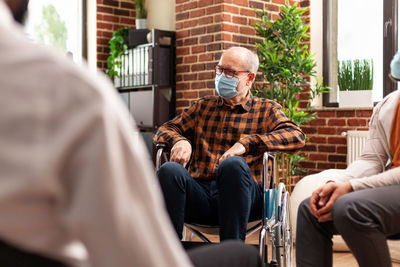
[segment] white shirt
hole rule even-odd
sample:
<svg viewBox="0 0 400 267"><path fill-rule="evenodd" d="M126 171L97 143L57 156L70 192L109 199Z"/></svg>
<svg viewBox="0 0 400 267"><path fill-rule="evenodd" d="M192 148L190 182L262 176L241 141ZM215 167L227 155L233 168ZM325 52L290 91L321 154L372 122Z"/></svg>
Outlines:
<svg viewBox="0 0 400 267"><path fill-rule="evenodd" d="M0 0L0 211L0 239L21 248L75 265L82 260L69 250L71 244L81 241L88 253L91 265L96 267L155 266L191 266L188 258L181 246L169 220L162 201L162 196L144 145L141 140L136 146L132 142L132 123L122 101L108 80L77 66L72 62L35 45L26 40L19 26L14 23L4 2Z"/></svg>
<svg viewBox="0 0 400 267"><path fill-rule="evenodd" d="M368 188L372 188L396 184L400 184L400 167L389 169L393 156L390 150L390 134L395 111L400 99L400 91L395 91L390 94L381 101L374 109L369 125L369 135L364 149L359 158L350 165L342 175L334 180L350 182L354 190L358 190Z"/></svg>

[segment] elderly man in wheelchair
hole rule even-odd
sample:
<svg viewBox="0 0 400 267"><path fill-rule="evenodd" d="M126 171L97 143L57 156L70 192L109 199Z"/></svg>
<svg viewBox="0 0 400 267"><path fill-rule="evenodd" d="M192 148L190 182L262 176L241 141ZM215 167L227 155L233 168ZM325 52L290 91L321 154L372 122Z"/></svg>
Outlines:
<svg viewBox="0 0 400 267"><path fill-rule="evenodd" d="M263 152L268 151L293 151L304 146L305 138L299 127L285 116L280 105L271 100L258 98L251 95L250 90L255 78L259 63L257 55L243 47L232 47L224 52L215 70L215 85L218 96L207 96L196 101L179 115L159 128L153 138L154 142L165 144L170 152L169 162L164 163L157 172L165 200L167 209L178 236L182 238L183 226L185 222L219 226L220 240L234 239L245 240L247 223L252 220L262 218L264 192L262 186Z"/></svg>

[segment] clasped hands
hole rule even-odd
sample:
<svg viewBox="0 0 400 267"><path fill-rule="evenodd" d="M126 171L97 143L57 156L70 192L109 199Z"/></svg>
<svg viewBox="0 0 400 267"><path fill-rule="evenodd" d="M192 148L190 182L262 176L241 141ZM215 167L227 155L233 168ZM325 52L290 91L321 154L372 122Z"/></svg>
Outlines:
<svg viewBox="0 0 400 267"><path fill-rule="evenodd" d="M171 150L170 161L176 162L180 164L185 167L189 160L192 153L192 148L190 143L186 140L181 140L174 144L174 145ZM245 148L242 144L237 142L229 149L223 154L219 160L219 164L220 163L225 159L232 156L237 156L241 155L245 153Z"/></svg>
<svg viewBox="0 0 400 267"><path fill-rule="evenodd" d="M353 191L351 184L348 182L337 182L329 181L329 182L320 187L312 193L309 203L310 209L311 214L317 218L319 222L326 222L332 220L332 207L336 200L345 194L349 193L349 192Z"/></svg>

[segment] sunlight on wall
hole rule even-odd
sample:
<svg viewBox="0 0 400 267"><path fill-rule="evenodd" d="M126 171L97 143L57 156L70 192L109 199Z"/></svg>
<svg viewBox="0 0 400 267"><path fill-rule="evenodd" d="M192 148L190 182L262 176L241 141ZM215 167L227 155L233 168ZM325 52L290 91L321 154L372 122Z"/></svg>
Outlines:
<svg viewBox="0 0 400 267"><path fill-rule="evenodd" d="M147 24L149 29L154 29L152 28L164 30L175 31L175 0L147 0L145 5L148 11Z"/></svg>
<svg viewBox="0 0 400 267"><path fill-rule="evenodd" d="M310 1L310 14L311 16L310 21L311 27L310 32L310 37L311 42L310 46L311 50L311 54L315 54L314 58L317 62L317 76L320 81L322 76L323 70L323 1ZM313 101L313 106L322 106L322 95ZM317 82L314 79L313 83Z"/></svg>

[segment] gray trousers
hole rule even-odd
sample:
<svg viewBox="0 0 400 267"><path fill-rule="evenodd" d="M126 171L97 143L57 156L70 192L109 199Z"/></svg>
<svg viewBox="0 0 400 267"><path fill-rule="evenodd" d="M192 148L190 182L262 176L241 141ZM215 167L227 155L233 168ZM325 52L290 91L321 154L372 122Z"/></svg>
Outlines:
<svg viewBox="0 0 400 267"><path fill-rule="evenodd" d="M349 193L339 198L334 205L332 211L333 221L323 223L319 223L315 217L309 212L309 198L303 201L299 207L297 221L296 246L296 259L297 267L313 266L318 267L325 267L332 266L332 236L335 234L341 234L346 243L349 247L354 255L360 267L381 267L392 266L386 239L389 236L400 233L400 185L389 186L362 190Z"/></svg>

